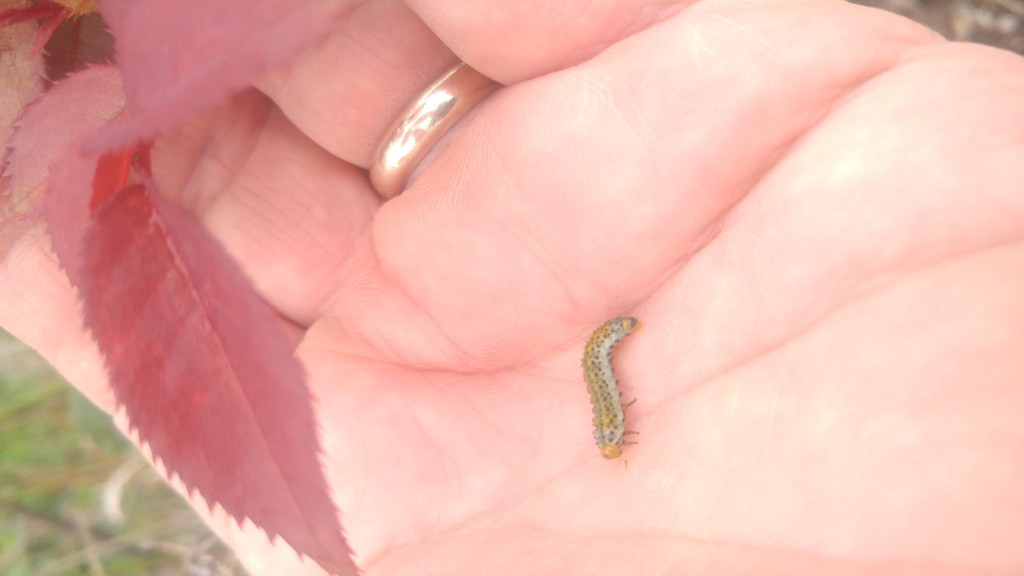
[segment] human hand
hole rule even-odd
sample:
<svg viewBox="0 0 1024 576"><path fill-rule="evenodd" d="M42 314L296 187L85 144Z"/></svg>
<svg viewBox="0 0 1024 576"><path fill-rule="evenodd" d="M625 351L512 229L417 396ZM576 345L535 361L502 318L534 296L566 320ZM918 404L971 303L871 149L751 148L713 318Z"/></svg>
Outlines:
<svg viewBox="0 0 1024 576"><path fill-rule="evenodd" d="M158 144L153 157L162 188L189 207L227 247L293 329L316 396L328 473L350 541L367 573L501 574L684 573L706 568L723 573L975 573L1024 567L1024 496L1021 277L1024 61L1008 53L944 42L906 20L845 4L710 2L654 10L631 3L552 14L518 3L415 3L429 28L398 3L366 4L336 36L299 64L249 93ZM98 357L81 330L74 298L37 233L27 235L11 253L0 279L0 323L40 351L98 403L113 409ZM446 45L483 73L509 85L480 106L426 159L404 195L382 205L362 171L385 127L411 98L455 61ZM645 326L618 350L617 371L639 441L615 461L602 460L591 438L590 411L579 363L589 330L620 312L638 316ZM320 574L267 544L258 531L215 516L212 521L255 574Z"/></svg>

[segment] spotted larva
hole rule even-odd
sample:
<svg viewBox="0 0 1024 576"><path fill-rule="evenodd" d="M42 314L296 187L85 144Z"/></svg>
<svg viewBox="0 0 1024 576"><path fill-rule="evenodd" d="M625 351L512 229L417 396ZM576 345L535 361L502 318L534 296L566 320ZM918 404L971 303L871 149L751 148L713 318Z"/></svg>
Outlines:
<svg viewBox="0 0 1024 576"><path fill-rule="evenodd" d="M616 458L620 455L624 434L636 433L624 430L624 409L612 366L612 352L617 343L629 334L639 329L640 325L637 319L629 317L617 317L601 325L591 336L586 345L583 360L584 376L593 406L594 420L594 435L602 455L606 458Z"/></svg>

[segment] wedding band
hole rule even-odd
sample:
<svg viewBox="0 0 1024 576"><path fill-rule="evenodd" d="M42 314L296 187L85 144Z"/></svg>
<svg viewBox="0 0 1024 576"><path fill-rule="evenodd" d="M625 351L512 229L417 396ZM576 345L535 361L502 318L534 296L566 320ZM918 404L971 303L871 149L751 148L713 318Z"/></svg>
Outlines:
<svg viewBox="0 0 1024 576"><path fill-rule="evenodd" d="M369 174L373 186L384 198L391 198L402 191L412 171L430 149L457 121L482 100L501 86L464 63L460 63L446 73L401 114L388 130L384 139L375 152Z"/></svg>

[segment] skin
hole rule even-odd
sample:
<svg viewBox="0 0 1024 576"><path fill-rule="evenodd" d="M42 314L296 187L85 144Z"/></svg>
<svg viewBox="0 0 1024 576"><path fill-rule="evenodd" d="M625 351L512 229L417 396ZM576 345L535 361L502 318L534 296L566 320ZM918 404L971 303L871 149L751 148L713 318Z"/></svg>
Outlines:
<svg viewBox="0 0 1024 576"><path fill-rule="evenodd" d="M1024 60L1011 54L942 40L921 27L889 14L836 2L706 2L683 4L420 1L367 3L329 40L294 66L160 142L153 154L162 189L192 210L239 261L294 336L319 403L326 467L350 542L367 574L1012 574L1024 569L1024 330L1024 200ZM114 409L97 354L82 331L73 296L37 229L22 236L0 267L0 325L37 349L100 406ZM374 195L362 171L388 123L405 103L455 61L454 53L508 87L476 110L421 165L408 192L386 204ZM578 358L589 332L607 318L628 312L645 325L615 357L639 443L608 461L595 452ZM251 528L241 529L194 501L255 574L321 574Z"/></svg>

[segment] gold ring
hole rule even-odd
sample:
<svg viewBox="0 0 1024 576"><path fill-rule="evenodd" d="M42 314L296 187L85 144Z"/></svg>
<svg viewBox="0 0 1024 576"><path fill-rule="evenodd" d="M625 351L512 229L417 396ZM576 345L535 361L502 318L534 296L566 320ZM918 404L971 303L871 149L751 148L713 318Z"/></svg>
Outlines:
<svg viewBox="0 0 1024 576"><path fill-rule="evenodd" d="M460 63L447 72L404 111L386 132L386 136L375 152L369 174L373 186L384 198L391 198L402 191L412 171L434 144L463 116L482 100L501 86L464 63Z"/></svg>

